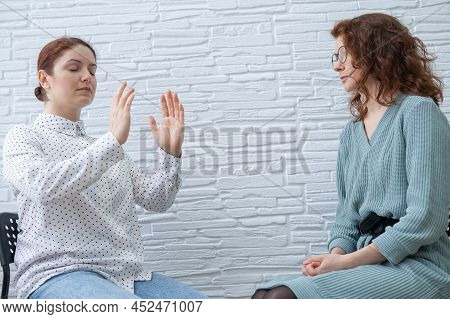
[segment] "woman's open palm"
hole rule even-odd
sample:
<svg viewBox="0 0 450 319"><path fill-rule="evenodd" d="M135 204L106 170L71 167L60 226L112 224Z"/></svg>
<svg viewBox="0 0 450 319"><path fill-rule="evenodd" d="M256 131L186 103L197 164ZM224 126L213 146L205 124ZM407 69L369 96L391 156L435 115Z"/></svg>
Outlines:
<svg viewBox="0 0 450 319"><path fill-rule="evenodd" d="M156 121L153 116L149 116L149 122L152 129L152 133L160 148L173 156L180 157L182 150L182 145L184 138L184 108L177 95L169 90L166 94L161 96L161 102L163 118L159 128Z"/></svg>

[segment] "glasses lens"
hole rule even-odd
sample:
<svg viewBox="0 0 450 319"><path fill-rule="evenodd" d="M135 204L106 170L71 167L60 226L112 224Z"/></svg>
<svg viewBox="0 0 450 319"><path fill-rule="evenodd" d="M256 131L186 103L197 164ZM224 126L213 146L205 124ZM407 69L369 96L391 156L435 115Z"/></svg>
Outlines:
<svg viewBox="0 0 450 319"><path fill-rule="evenodd" d="M332 62L333 66L335 62L336 63L338 59L338 55L334 53L332 55Z"/></svg>

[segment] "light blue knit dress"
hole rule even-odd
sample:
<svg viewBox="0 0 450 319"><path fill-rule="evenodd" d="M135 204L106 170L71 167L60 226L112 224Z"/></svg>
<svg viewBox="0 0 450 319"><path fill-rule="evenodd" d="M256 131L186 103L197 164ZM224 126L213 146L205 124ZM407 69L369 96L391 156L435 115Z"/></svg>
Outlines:
<svg viewBox="0 0 450 319"><path fill-rule="evenodd" d="M450 126L444 115L431 98L399 94L392 105L386 110L369 142L362 122L348 122L341 134L337 165L337 187L339 198L335 225L332 229L329 244L329 252L335 247L340 247L348 254L368 245L371 236L361 236L358 227L360 221L373 211L382 216L400 219L393 227L387 227L385 232L372 242L388 260L380 264L367 265L347 270L336 271L312 277L300 275L274 280L259 287L266 289L286 284L299 298L450 298L450 240L445 232L448 222L448 207L450 196Z"/></svg>

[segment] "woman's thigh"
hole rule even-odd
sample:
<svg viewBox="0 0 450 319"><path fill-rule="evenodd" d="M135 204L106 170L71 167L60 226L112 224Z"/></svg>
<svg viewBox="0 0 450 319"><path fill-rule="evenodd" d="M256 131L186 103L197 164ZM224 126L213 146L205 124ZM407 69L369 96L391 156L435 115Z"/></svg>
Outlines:
<svg viewBox="0 0 450 319"><path fill-rule="evenodd" d="M363 299L385 299L383 298L394 299L398 298L407 299L438 298L437 288L433 289L430 285L417 276L415 276L398 266L391 265L388 261L382 264L366 265L351 269L335 271L311 277L300 275L274 281L260 287L260 289L271 289L282 285L286 286L292 290L298 299L323 298L330 299L335 298L350 299L354 298ZM257 297L263 294L259 291Z"/></svg>
<svg viewBox="0 0 450 319"><path fill-rule="evenodd" d="M31 299L137 299L139 297L123 289L101 275L91 271L74 271L61 274L51 278L32 293L28 298Z"/></svg>
<svg viewBox="0 0 450 319"><path fill-rule="evenodd" d="M151 280L147 281L135 281L135 286L134 293L140 297L146 299L205 299L208 297L203 294L188 286L174 280L166 276L159 274L153 273Z"/></svg>

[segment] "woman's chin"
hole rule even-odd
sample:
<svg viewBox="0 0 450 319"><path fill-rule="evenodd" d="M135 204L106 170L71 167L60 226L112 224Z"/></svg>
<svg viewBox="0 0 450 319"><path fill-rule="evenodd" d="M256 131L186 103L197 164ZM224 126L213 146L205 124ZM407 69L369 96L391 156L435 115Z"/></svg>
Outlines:
<svg viewBox="0 0 450 319"><path fill-rule="evenodd" d="M73 106L78 109L82 109L86 107L92 103L90 102L86 102L82 103L78 103L75 105Z"/></svg>
<svg viewBox="0 0 450 319"><path fill-rule="evenodd" d="M93 102L93 98L84 98L79 100L79 107L83 108L89 105Z"/></svg>
<svg viewBox="0 0 450 319"><path fill-rule="evenodd" d="M353 86L345 85L345 83L343 87L345 91L345 92L349 93L353 91L354 91L354 87Z"/></svg>

